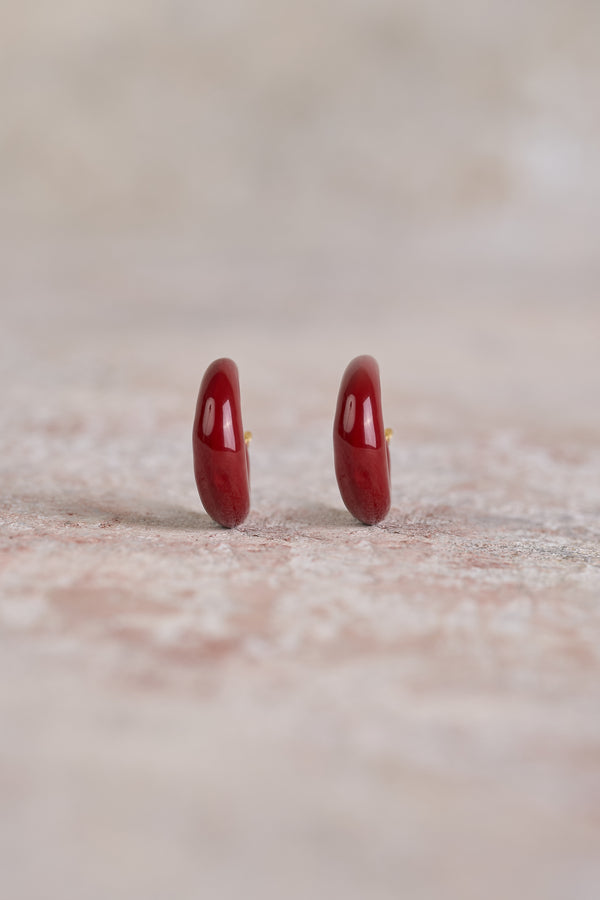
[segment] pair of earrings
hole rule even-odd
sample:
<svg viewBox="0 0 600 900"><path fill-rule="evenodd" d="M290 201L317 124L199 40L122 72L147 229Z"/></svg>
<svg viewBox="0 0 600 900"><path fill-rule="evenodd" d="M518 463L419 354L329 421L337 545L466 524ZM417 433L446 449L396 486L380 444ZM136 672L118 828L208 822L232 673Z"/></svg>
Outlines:
<svg viewBox="0 0 600 900"><path fill-rule="evenodd" d="M213 362L206 371L200 386L193 428L193 450L195 478L201 500L207 513L218 523L230 529L245 521L250 508L250 469L248 447L252 434L243 431L238 370L232 359L222 358ZM350 512L363 523L371 525L381 521L388 513L391 502L389 441L392 431L383 427L379 370L376 360L370 356L359 356L352 360L344 372L338 394L333 433L335 472L342 499Z"/></svg>

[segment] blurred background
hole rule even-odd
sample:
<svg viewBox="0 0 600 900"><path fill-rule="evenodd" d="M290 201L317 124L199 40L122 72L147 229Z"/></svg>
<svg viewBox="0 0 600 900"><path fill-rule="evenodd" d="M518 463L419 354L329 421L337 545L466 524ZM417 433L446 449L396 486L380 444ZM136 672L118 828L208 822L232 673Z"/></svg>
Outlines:
<svg viewBox="0 0 600 900"><path fill-rule="evenodd" d="M363 900L597 899L599 882L600 636L600 365L600 3L596 0L220 0L211 4L184 0L20 0L0 8L0 482L0 871L11 900L135 898L338 898ZM332 473L331 424L339 378L352 355L371 352L381 365L386 424L392 427L393 511L380 529L359 528L344 511ZM245 526L234 533L215 529L201 510L192 476L190 433L198 384L209 361L230 355L239 364L245 426L252 429L253 510Z"/></svg>
<svg viewBox="0 0 600 900"><path fill-rule="evenodd" d="M438 0L290 2L224 0L214 4L93 0L82 6L59 0L50 7L27 0L3 10L1 36L2 225L11 234L81 233L192 234L200 243L238 242L265 250L284 245L398 247L424 231L485 230L487 250L517 261L532 250L550 259L593 250L599 202L598 44L600 11L594 0L480 3L468 0L445 4Z"/></svg>
<svg viewBox="0 0 600 900"><path fill-rule="evenodd" d="M133 316L147 336L148 365L162 354L152 343L177 329L196 341L176 356L236 355L240 363L264 368L262 388L279 366L285 386L287 351L277 353L270 330L279 327L277 342L320 361L336 379L351 354L371 350L409 390L475 410L518 419L514 394L522 396L525 421L559 403L581 428L597 405L589 384L597 337L600 121L598 111L600 8L593 0L517 2L357 0L285 3L229 0L213 4L95 0L79 6L60 0L50 6L28 1L4 8L0 33L0 221L4 302L28 317L29 347L34 319L43 331L50 316L66 318L63 364L69 359L68 333L80 323L90 334L104 323L116 338ZM542 390L564 352L573 357L573 383ZM195 371L187 368L172 385L181 391ZM96 353L90 342L89 359L108 360L106 347ZM118 340L114 340L111 359L120 367ZM331 335L342 337L339 354L332 350ZM228 322L226 341L217 329Z"/></svg>

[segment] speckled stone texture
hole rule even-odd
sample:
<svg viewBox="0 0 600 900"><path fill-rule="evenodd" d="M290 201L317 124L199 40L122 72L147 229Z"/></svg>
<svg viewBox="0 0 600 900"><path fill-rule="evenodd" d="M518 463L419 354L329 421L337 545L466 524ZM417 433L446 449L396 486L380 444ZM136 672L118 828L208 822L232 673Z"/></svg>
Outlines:
<svg viewBox="0 0 600 900"><path fill-rule="evenodd" d="M230 277L218 262L163 252L160 272L151 251L129 246L125 268L106 274L105 263L118 249L71 245L30 263L14 252L4 261L15 293L5 308L2 342L2 515L0 580L2 752L1 863L11 899L56 896L69 884L68 897L297 897L372 897L594 897L600 875L600 464L598 419L597 304L561 301L467 302L388 300L384 296L344 324L344 302L329 297L330 284L305 284L315 309L297 321L274 301L292 273L274 274L267 260L252 277L269 285L263 305L245 306L236 291L226 287L228 310L212 302L216 282ZM253 509L245 526L230 532L214 526L200 507L192 473L191 428L197 386L206 362L227 351L240 365L245 422L252 428ZM381 364L387 424L392 425L393 509L384 524L369 529L353 520L341 504L333 473L331 426L339 376L348 358L364 349L376 353ZM140 272L152 283L183 266L195 286L192 299L156 300L134 285ZM83 283L72 261L85 259Z"/></svg>
<svg viewBox="0 0 600 900"><path fill-rule="evenodd" d="M13 3L0 30L0 895L8 900L239 900L598 900L600 884L600 332L598 60L600 5L581 0L524 4L379 0L316 3L222 0L217 4L58 0L44 9ZM221 530L203 513L194 483L190 434L199 382L208 363L221 355L234 358L240 370L244 427L251 430L252 511L239 530ZM392 428L392 512L371 529L351 519L339 498L333 469L332 426L338 383L350 358L372 353L380 364L386 425Z"/></svg>

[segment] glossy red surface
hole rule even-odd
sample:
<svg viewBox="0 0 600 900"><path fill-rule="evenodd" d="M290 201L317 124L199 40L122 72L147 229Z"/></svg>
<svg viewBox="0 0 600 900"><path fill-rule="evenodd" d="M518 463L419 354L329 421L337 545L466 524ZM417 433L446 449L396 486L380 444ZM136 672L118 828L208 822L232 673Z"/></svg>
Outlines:
<svg viewBox="0 0 600 900"><path fill-rule="evenodd" d="M201 500L207 513L222 526L230 528L241 524L248 515L250 503L249 461L242 423L238 370L236 364L230 359L222 358L213 362L207 369L200 386L193 428L193 453L195 478Z"/></svg>
<svg viewBox="0 0 600 900"><path fill-rule="evenodd" d="M389 449L386 442L381 403L381 394L378 364L373 357L364 355L353 359L344 372L339 391L333 431L335 469L339 488L345 505L354 516L365 524L374 524L382 520L389 512L391 501Z"/></svg>

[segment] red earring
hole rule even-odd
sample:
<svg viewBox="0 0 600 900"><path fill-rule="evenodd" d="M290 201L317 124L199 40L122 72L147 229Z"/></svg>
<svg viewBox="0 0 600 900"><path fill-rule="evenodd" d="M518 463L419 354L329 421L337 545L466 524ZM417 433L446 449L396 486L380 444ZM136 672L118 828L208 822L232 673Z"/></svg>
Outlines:
<svg viewBox="0 0 600 900"><path fill-rule="evenodd" d="M243 433L238 370L232 359L222 358L213 362L206 371L200 386L193 428L193 451L195 479L200 497L206 511L215 521L225 527L231 528L241 524L248 515L250 504L250 493L248 444L251 438L250 432Z"/></svg>
<svg viewBox="0 0 600 900"><path fill-rule="evenodd" d="M371 525L381 521L389 511L391 503L389 440L392 433L390 429L384 429L381 402L380 378L378 364L373 357L365 355L353 359L344 372L339 391L333 431L335 468L337 480L343 501L350 512L363 523Z"/></svg>

